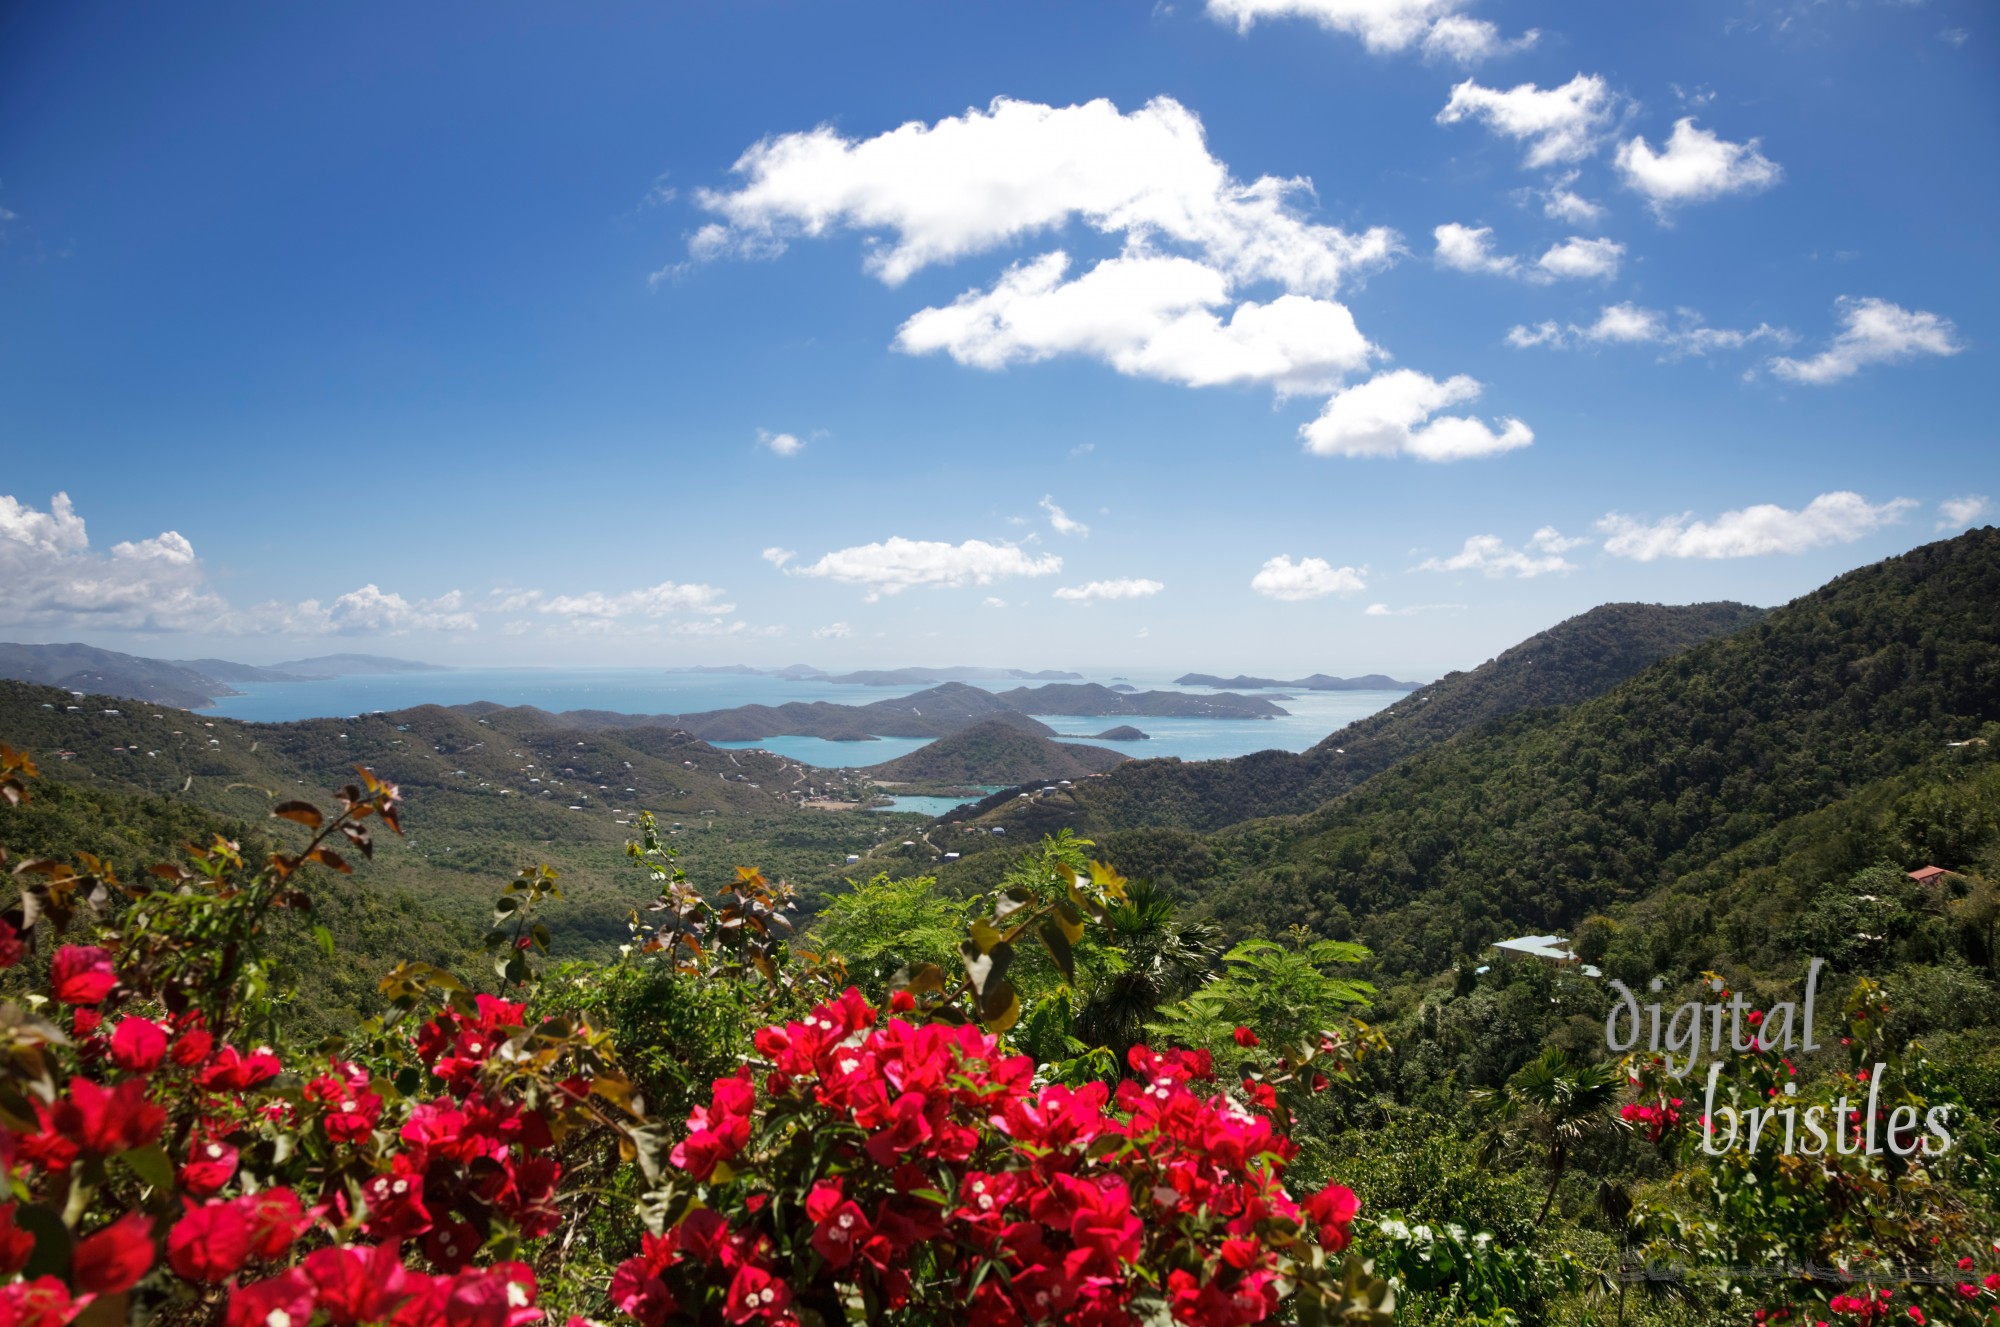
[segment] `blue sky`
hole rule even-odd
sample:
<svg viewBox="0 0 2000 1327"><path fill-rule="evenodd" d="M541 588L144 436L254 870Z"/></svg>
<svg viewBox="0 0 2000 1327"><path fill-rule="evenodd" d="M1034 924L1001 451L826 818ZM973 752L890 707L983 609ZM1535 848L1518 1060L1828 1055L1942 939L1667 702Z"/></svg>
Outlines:
<svg viewBox="0 0 2000 1327"><path fill-rule="evenodd" d="M352 648L464 663L950 663L1438 675L1605 600L1781 602L1847 569L1990 519L2000 504L1992 405L2000 28L1973 2L1558 4L1512 0L1197 0L1169 5L41 6L10 9L0 36L0 637L259 661Z"/></svg>

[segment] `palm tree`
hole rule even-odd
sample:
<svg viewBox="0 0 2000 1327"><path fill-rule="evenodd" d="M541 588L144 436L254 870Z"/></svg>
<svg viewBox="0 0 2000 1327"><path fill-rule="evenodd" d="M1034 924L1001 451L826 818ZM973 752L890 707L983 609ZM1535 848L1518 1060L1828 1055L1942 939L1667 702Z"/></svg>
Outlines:
<svg viewBox="0 0 2000 1327"><path fill-rule="evenodd" d="M1127 897L1108 912L1109 939L1121 953L1126 967L1094 989L1080 1013L1076 1034L1086 1043L1108 1047L1122 1060L1128 1049L1142 1038L1143 1026L1163 1007L1188 995L1205 982L1222 950L1221 933L1212 922L1179 920L1174 901L1150 882L1128 884Z"/></svg>
<svg viewBox="0 0 2000 1327"><path fill-rule="evenodd" d="M1576 1065L1562 1049L1552 1047L1516 1072L1500 1095L1485 1091L1474 1094L1484 1102L1497 1102L1497 1126L1490 1140L1496 1146L1510 1136L1531 1138L1542 1150L1552 1178L1536 1222L1546 1220L1574 1146L1602 1127L1623 1125L1609 1110L1619 1091L1618 1075L1610 1065Z"/></svg>

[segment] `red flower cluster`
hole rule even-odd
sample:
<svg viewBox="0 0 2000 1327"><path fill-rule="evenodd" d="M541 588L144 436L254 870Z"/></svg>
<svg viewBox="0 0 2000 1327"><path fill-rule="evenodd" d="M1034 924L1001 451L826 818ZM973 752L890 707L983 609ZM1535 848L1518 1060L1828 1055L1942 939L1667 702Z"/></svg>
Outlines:
<svg viewBox="0 0 2000 1327"><path fill-rule="evenodd" d="M1645 1130L1648 1141L1656 1143L1669 1131L1678 1127L1682 1119L1683 1099L1678 1097L1662 1097L1653 1102L1630 1102L1621 1107L1621 1118Z"/></svg>
<svg viewBox="0 0 2000 1327"><path fill-rule="evenodd" d="M1329 1250L1344 1248L1359 1203L1336 1185L1299 1204L1282 1187L1283 1169L1296 1150L1267 1118L1214 1091L1206 1052L1131 1050L1131 1076L1117 1086L1034 1086L1032 1059L1002 1054L996 1039L972 1026L876 1019L876 1011L853 989L797 1021L759 1031L754 1041L768 1068L715 1081L711 1103L695 1110L672 1162L707 1187L707 1201L617 1269L612 1303L647 1327L717 1310L728 1323L797 1323L796 1305L834 1306L857 1290L876 1315L923 1302L961 1306L964 1321L988 1327L1047 1322L1119 1325L1137 1320L1137 1296L1161 1296L1177 1321L1218 1326L1263 1322L1277 1314L1285 1250L1302 1248L1307 1224Z"/></svg>

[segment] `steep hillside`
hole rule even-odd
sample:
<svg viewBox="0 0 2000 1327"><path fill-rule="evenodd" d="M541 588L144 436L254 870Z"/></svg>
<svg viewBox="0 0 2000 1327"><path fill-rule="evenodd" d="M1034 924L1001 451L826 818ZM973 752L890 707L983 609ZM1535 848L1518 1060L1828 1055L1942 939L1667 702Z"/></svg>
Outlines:
<svg viewBox="0 0 2000 1327"><path fill-rule="evenodd" d="M189 666L76 644L29 645L0 643L0 677L119 698L189 709L209 706L216 697L238 694L224 681Z"/></svg>
<svg viewBox="0 0 2000 1327"><path fill-rule="evenodd" d="M1223 761L1185 762L1169 758L1134 761L1077 791L1074 828L1090 835L1143 826L1213 830L1254 817L1303 813L1347 791L1415 752L1501 716L1532 708L1567 705L1598 695L1662 658L1758 622L1764 611L1730 602L1684 606L1607 604L1566 620L1469 671L1449 674L1375 715L1348 725L1303 754L1269 751Z"/></svg>
<svg viewBox="0 0 2000 1327"><path fill-rule="evenodd" d="M558 942L570 953L598 952L627 938L625 916L645 893L623 856L632 815L644 809L683 829L672 839L695 878L715 882L748 863L809 886L834 882L846 853L869 847L888 832L882 817L804 812L796 803L827 789L829 774L768 753L720 750L675 729L591 730L554 724L540 710L482 706L475 712L432 706L345 719L259 725L96 697L77 702L66 692L0 681L0 739L31 753L52 778L82 789L168 798L217 815L260 826L273 802L291 796L321 797L354 778L354 765L366 765L404 788L409 837L380 841L366 878L371 887L404 891L453 917L478 916L494 887L524 866L545 861L563 871L572 906ZM139 869L148 863L128 858L119 869Z"/></svg>
<svg viewBox="0 0 2000 1327"><path fill-rule="evenodd" d="M1437 967L1499 935L1567 927L1589 912L1642 896L1793 820L1916 766L2000 718L2000 531L1987 527L1851 573L1769 615L1755 627L1665 659L1603 696L1568 709L1520 712L1422 752L1308 816L1243 823L1210 839L1224 881L1204 905L1233 928L1255 930L1301 919L1330 933L1356 933L1377 949L1389 971Z"/></svg>
<svg viewBox="0 0 2000 1327"><path fill-rule="evenodd" d="M929 781L980 784L1021 784L1036 780L1077 779L1121 764L1127 757L1109 749L1058 742L1022 731L1005 720L983 721L898 759L872 768L869 773L883 782Z"/></svg>

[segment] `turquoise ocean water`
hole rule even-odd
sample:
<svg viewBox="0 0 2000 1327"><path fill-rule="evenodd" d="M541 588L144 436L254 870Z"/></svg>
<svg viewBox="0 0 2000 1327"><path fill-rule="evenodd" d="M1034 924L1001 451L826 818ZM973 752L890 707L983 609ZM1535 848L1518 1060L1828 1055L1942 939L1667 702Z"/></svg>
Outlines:
<svg viewBox="0 0 2000 1327"><path fill-rule="evenodd" d="M826 701L855 705L927 689L922 685L879 687L739 675L674 673L659 669L508 669L494 668L361 676L297 682L241 684L242 695L220 698L212 713L248 721L270 722L479 701L532 706L551 711L582 709L671 716L752 704L778 705L791 701ZM1302 751L1344 725L1403 700L1402 691L1264 693L1289 714L1265 720L1037 716L1067 738L1109 747L1136 758L1173 756L1188 760L1228 758L1266 749ZM818 767L859 769L899 757L926 745L925 739L884 738L862 743L799 737L773 737L758 742L717 745L764 748ZM1168 677L1135 672L1086 674L1085 681L1128 683L1138 689L1210 694L1207 688L1177 688ZM1097 743L1090 735L1125 723L1141 728L1151 740ZM1030 684L996 680L973 684L997 691Z"/></svg>

